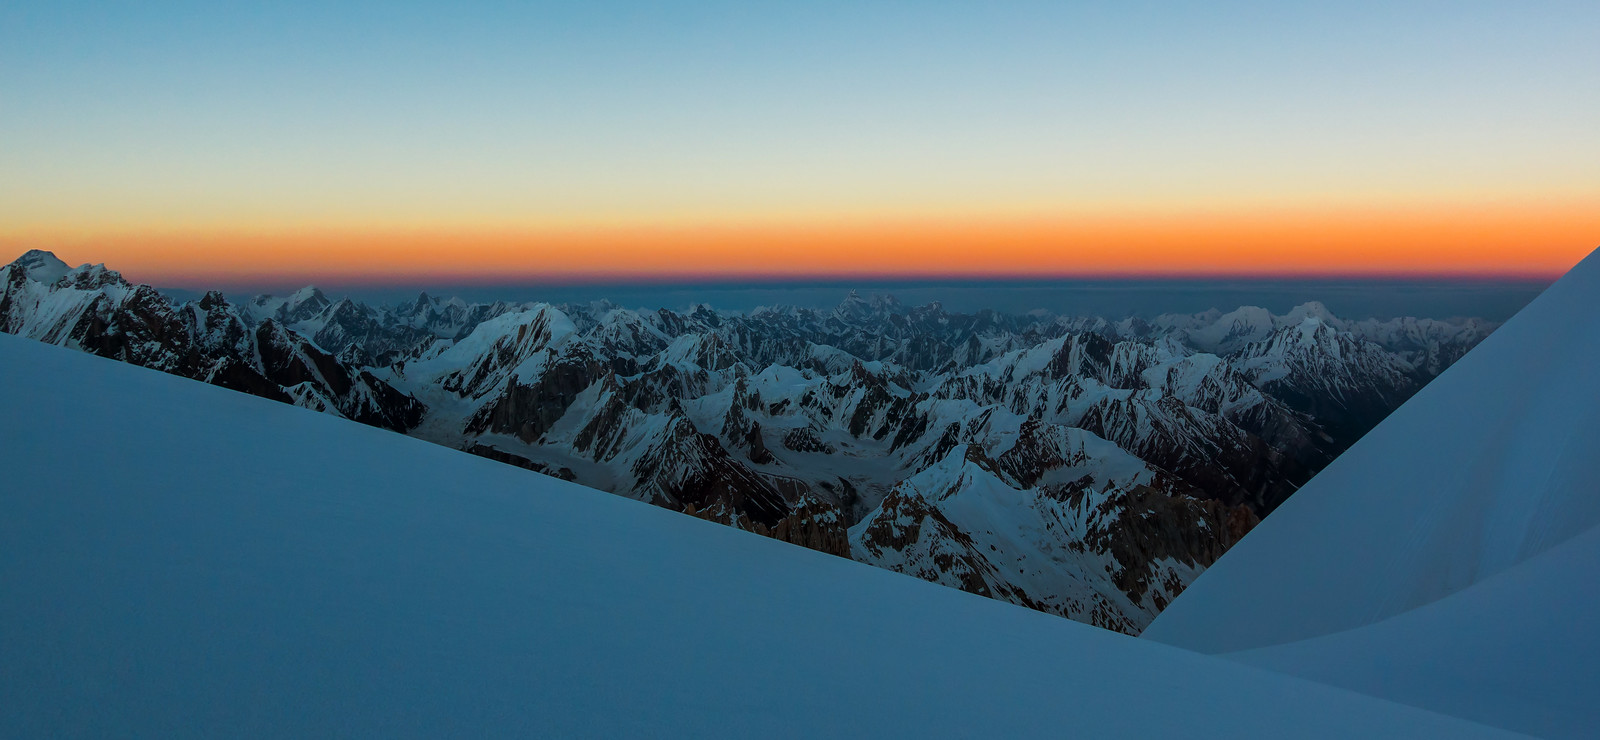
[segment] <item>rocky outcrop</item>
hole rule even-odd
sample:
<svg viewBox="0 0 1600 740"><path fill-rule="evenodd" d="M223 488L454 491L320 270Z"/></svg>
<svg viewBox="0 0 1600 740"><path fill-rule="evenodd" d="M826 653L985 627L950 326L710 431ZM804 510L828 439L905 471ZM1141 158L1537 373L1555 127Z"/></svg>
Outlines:
<svg viewBox="0 0 1600 740"><path fill-rule="evenodd" d="M579 394L595 382L607 369L585 350L574 353L558 355L538 376L524 380L512 373L498 397L485 406L467 422L466 430L470 433L492 432L510 434L526 442L535 442L558 420L563 416Z"/></svg>
<svg viewBox="0 0 1600 740"><path fill-rule="evenodd" d="M1014 448L997 460L971 445L955 449L945 459L901 484L850 533L854 558L897 571L1135 635L1201 571L1215 561L1257 521L1249 508L1198 498L1172 475L1138 464L1121 451L1078 430L1034 426L1028 430L1023 451Z"/></svg>
<svg viewBox="0 0 1600 740"><path fill-rule="evenodd" d="M816 499L808 499L771 527L765 534L776 539L849 559L849 541L843 513L838 507Z"/></svg>
<svg viewBox="0 0 1600 740"><path fill-rule="evenodd" d="M790 514L790 506L775 484L732 458L713 435L699 433L679 409L651 447L634 461L629 471L634 477L633 491L645 493L655 500L680 507L690 506L703 511L721 507L770 529Z"/></svg>
<svg viewBox="0 0 1600 740"><path fill-rule="evenodd" d="M576 474L568 467L554 467L497 449L491 446L479 444L474 444L464 449L466 452L482 457L529 470L560 479L570 481L576 480Z"/></svg>

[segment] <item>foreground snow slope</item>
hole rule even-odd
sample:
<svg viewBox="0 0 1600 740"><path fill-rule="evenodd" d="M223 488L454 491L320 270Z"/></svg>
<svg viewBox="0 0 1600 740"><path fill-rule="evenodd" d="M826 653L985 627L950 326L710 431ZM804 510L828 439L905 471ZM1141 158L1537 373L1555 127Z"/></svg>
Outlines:
<svg viewBox="0 0 1600 740"><path fill-rule="evenodd" d="M1060 736L1492 736L1489 728L1062 620L751 535L380 430L152 371L8 336L0 336L0 386L9 389L0 441L0 723L20 736L456 735L667 736Z"/></svg>
<svg viewBox="0 0 1600 740"><path fill-rule="evenodd" d="M1589 736L1599 727L1600 643L1592 627L1600 602L1593 585L1600 568L1600 390L1593 373L1600 362L1600 255L1593 254L1345 453L1207 571L1146 630L1144 637L1327 681L1373 694L1525 731L1556 735Z"/></svg>
<svg viewBox="0 0 1600 740"><path fill-rule="evenodd" d="M1228 658L1405 703L1545 737L1595 737L1600 719L1594 700L1600 693L1596 667L1600 657L1600 631L1595 630L1595 615L1600 613L1600 590L1593 585L1600 568L1600 528L1595 528L1444 599L1368 626L1285 645L1227 654Z"/></svg>

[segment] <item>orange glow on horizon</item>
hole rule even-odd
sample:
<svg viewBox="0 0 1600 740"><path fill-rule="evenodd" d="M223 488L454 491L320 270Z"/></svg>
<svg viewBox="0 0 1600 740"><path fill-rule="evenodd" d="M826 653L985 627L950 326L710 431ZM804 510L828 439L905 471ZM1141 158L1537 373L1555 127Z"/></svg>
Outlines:
<svg viewBox="0 0 1600 740"><path fill-rule="evenodd" d="M402 282L598 282L879 277L914 278L1457 276L1550 278L1560 275L1600 244L1600 206L1585 199L1578 202L1324 208L1243 208L1043 217L941 217L573 227L288 228L275 230L152 230L106 233L0 233L0 243L19 253L26 248L51 248L69 262L102 262L138 281L196 287L259 280L320 281L376 284Z"/></svg>

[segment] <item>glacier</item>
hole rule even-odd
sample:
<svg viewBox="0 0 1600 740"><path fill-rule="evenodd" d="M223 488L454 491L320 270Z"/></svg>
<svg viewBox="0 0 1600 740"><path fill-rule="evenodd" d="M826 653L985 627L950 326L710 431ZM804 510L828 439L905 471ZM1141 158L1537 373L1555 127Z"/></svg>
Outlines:
<svg viewBox="0 0 1600 740"><path fill-rule="evenodd" d="M396 736L739 737L971 736L1507 737L1496 728L1220 658L1106 631L717 525L350 421L15 336L0 335L0 385L9 390L0 438L0 724L18 736Z"/></svg>

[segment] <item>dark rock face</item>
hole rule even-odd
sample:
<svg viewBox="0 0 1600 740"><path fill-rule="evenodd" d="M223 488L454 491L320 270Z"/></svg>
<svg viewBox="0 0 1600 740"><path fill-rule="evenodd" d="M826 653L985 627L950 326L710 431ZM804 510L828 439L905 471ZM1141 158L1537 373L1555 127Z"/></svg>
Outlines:
<svg viewBox="0 0 1600 740"><path fill-rule="evenodd" d="M1166 558L1202 568L1212 564L1260 521L1248 507L1241 505L1229 507L1217 501L1172 494L1151 486L1136 486L1130 490L1104 499L1097 505L1098 513L1111 523L1092 532L1087 546L1109 552L1121 567L1112 575L1115 584L1136 601L1150 591L1154 564ZM1171 585L1155 606L1158 611L1182 590L1182 584ZM1132 512L1144 512L1138 515L1126 515Z"/></svg>
<svg viewBox="0 0 1600 740"><path fill-rule="evenodd" d="M260 325L256 332L256 347L265 375L273 382L286 389L300 389L302 394L313 394L342 415L352 420L397 431L405 431L419 424L426 408L413 397L396 389L364 369L348 367L333 356L296 334L270 320Z"/></svg>
<svg viewBox="0 0 1600 740"><path fill-rule="evenodd" d="M1298 326L1281 328L1266 338L1246 346L1239 355L1244 363L1258 362L1271 369L1271 377L1263 377L1261 388L1291 408L1319 421L1319 425L1331 437L1339 451L1347 448L1418 390L1432 376L1371 342L1339 331L1325 322L1309 321Z"/></svg>
<svg viewBox="0 0 1600 740"><path fill-rule="evenodd" d="M843 523L843 513L838 507L819 500L811 499L796 507L768 531L763 533L776 539L849 559L849 544L847 531Z"/></svg>
<svg viewBox="0 0 1600 740"><path fill-rule="evenodd" d="M379 366L391 364L424 340L432 339L433 334L425 329L404 325L363 304L348 299L344 299L327 306L316 317L322 325L309 337L316 345L326 348L335 348L352 363Z"/></svg>
<svg viewBox="0 0 1600 740"><path fill-rule="evenodd" d="M776 459L766 448L760 425L752 421L749 426L744 439L748 452L749 459L753 462L759 464L773 463Z"/></svg>
<svg viewBox="0 0 1600 740"><path fill-rule="evenodd" d="M688 419L679 416L670 425L660 441L634 464L631 471L635 477L635 489L652 491L665 500L698 510L726 509L770 529L790 514L789 504L776 486L730 457L715 436L699 433Z"/></svg>
<svg viewBox="0 0 1600 740"><path fill-rule="evenodd" d="M1046 430L1035 424L1010 452L994 460L972 445L955 452L894 490L865 522L850 531L854 557L908 574L1135 635L1186 586L1190 575L1212 564L1258 521L1248 507L1197 498L1186 484L1163 472L1120 480L1113 471L1095 471L1098 461L1063 430ZM1002 487L1014 499L1015 512L973 517L975 501ZM1065 589L1048 586L1052 573L1097 584L1093 588ZM1027 550L1001 550L998 545L1031 539Z"/></svg>
<svg viewBox="0 0 1600 740"><path fill-rule="evenodd" d="M563 480L572 481L576 480L576 475L570 468L562 467L554 468L548 465L506 452L487 445L475 444L465 449L466 452L499 462L519 467Z"/></svg>
<svg viewBox="0 0 1600 740"><path fill-rule="evenodd" d="M1245 504L1258 511L1269 511L1289 496L1311 473L1287 458L1283 452L1248 432L1192 413L1189 406L1169 397L1156 402L1153 406L1143 401L1108 401L1088 409L1079 426L1113 442L1144 459L1189 481L1205 496L1217 498L1230 505Z"/></svg>
<svg viewBox="0 0 1600 740"><path fill-rule="evenodd" d="M474 433L486 431L511 434L526 442L533 442L539 439L547 429L564 415L579 393L589 387L606 369L601 363L588 356L563 356L537 377L526 383L520 381L517 375L512 374L499 398L468 421L467 430Z"/></svg>
<svg viewBox="0 0 1600 740"><path fill-rule="evenodd" d="M1311 303L1280 316L1255 308L1181 316L1107 318L950 312L937 303L909 308L890 298L850 294L836 309L770 308L739 315L700 305L684 310L630 311L605 302L573 306L442 300L425 294L391 307L332 299L315 288L233 305L220 292L177 303L100 265L71 268L46 252L31 252L0 270L0 329L412 435L484 457L999 599L1127 632L1136 632L1207 566L1339 453L1495 328L1487 321L1418 319L1348 322Z"/></svg>
<svg viewBox="0 0 1600 740"><path fill-rule="evenodd" d="M599 404L574 437L572 445L575 451L597 460L613 460L620 452L628 432L627 423L630 408L616 387L615 375L608 375L603 381Z"/></svg>
<svg viewBox="0 0 1600 740"><path fill-rule="evenodd" d="M796 428L786 433L783 439L783 446L790 450L800 452L819 452L825 454L834 454L835 448L821 441L815 432L808 428Z"/></svg>

